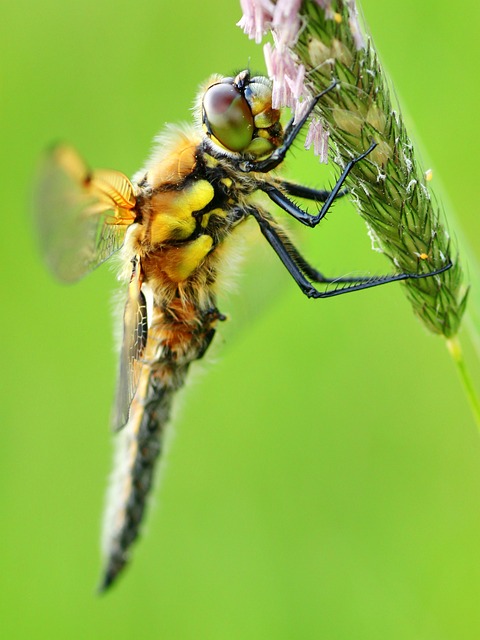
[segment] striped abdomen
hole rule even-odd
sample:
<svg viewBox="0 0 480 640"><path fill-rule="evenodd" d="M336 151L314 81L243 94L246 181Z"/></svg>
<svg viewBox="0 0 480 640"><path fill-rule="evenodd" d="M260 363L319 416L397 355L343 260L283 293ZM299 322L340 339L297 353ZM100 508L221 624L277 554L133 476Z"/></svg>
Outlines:
<svg viewBox="0 0 480 640"><path fill-rule="evenodd" d="M167 311L154 310L154 320L149 330L146 355L136 393L131 405L129 420L117 436L117 449L115 467L109 492L105 517L103 548L106 566L100 589L104 590L111 584L128 560L130 546L138 536L149 492L154 478L155 464L162 449L165 427L169 419L173 399L176 392L184 383L189 366L193 360L202 357L213 338L215 322L223 317L215 310L200 312L178 299Z"/></svg>

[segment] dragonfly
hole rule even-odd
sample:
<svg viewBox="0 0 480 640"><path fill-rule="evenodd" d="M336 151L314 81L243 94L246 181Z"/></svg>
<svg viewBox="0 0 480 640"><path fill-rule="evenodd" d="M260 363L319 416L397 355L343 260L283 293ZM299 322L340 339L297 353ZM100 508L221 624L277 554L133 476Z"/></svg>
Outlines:
<svg viewBox="0 0 480 640"><path fill-rule="evenodd" d="M130 179L116 170L90 170L75 149L65 144L54 145L45 155L40 166L35 191L35 205L42 251L55 276L66 282L74 282L117 253L127 287L117 388L112 420L118 448L107 504L103 540L104 563L100 591L111 587L128 561L133 543L138 537L175 394L184 385L190 365L203 357L212 342L219 323L226 319L217 307L217 281L228 260L228 240L240 232L246 220L252 218L303 294L312 299L328 298L401 280L429 277L448 269L452 264L428 273L404 273L374 277L368 276L327 278L304 258L274 214L258 202L257 193L264 193L274 205L302 224L312 228L322 221L335 199L345 195L344 181L356 162L367 162L375 142L360 155L347 161L332 190L317 189L284 180L276 171L322 97L336 87L334 82L314 98L297 123L293 119L282 125L282 111L272 108L272 81L244 70L234 76L212 75L198 94L195 125L169 128L158 138L148 164ZM295 197L314 202L317 212L313 215L293 201Z"/></svg>

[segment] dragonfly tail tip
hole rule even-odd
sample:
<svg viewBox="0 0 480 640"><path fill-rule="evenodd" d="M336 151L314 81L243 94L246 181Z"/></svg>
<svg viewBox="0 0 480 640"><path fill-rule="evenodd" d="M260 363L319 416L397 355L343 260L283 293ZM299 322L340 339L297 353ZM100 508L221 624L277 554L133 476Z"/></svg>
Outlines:
<svg viewBox="0 0 480 640"><path fill-rule="evenodd" d="M108 564L106 569L102 576L100 583L97 588L97 594L102 595L111 588L113 584L117 579L118 575L121 571L125 564L125 561L119 563L118 560L111 560Z"/></svg>

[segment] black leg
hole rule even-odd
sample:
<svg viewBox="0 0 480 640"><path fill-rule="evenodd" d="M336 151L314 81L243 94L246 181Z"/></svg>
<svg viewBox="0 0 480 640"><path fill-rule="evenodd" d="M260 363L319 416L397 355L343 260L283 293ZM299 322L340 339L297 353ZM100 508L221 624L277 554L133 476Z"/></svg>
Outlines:
<svg viewBox="0 0 480 640"><path fill-rule="evenodd" d="M259 183L259 189L265 192L270 198L274 202L290 215L303 224L310 227L315 227L324 217L330 208L333 202L338 195L348 174L356 163L363 159L377 146L377 142L373 142L365 152L349 161L342 172L334 187L326 199L320 211L315 215L310 214L299 207L278 189L269 183L265 182Z"/></svg>
<svg viewBox="0 0 480 640"><path fill-rule="evenodd" d="M272 216L263 210L262 215L263 219L273 228L279 240L290 257L300 270L310 281L318 283L360 283L368 280L372 277L364 275L355 277L341 277L330 278L324 275L311 265L302 255L292 242L282 227L278 226Z"/></svg>
<svg viewBox="0 0 480 640"><path fill-rule="evenodd" d="M257 209L250 207L248 211L256 220L262 233L279 257L297 284L305 295L310 298L326 298L361 290L393 282L410 279L419 279L436 275L446 271L452 266L451 262L439 269L425 274L399 274L366 278L353 281L358 283L329 291L318 291L305 276L302 267L297 261L298 257L302 258L296 249L294 253L290 248L294 246L290 243L285 244L280 234L261 214ZM310 272L322 276L315 269ZM312 269L305 260L308 269ZM305 270L310 277L309 273Z"/></svg>
<svg viewBox="0 0 480 640"><path fill-rule="evenodd" d="M328 190L320 190L293 183L286 181L282 181L280 184L282 190L292 196L299 197L317 202L325 202L332 192ZM348 193L348 189L343 189L337 193L337 198L343 197Z"/></svg>
<svg viewBox="0 0 480 640"><path fill-rule="evenodd" d="M240 170L247 173L252 171L264 173L269 172L279 165L284 159L286 154L305 123L319 101L323 96L332 90L338 85L335 80L331 85L313 98L304 116L295 124L292 119L285 129L284 141L282 145L273 151L269 157L260 161L242 161L239 165Z"/></svg>

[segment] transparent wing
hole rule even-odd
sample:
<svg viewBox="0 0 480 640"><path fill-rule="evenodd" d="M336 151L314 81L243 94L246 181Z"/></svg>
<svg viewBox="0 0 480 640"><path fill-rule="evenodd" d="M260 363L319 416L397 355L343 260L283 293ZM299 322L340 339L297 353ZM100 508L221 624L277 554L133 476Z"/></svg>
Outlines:
<svg viewBox="0 0 480 640"><path fill-rule="evenodd" d="M42 252L49 267L61 281L74 282L103 262L121 247L127 227L134 221L135 194L131 182L122 173L111 170L89 171L81 158L73 148L65 145L57 145L46 154L39 167L34 192L34 209Z"/></svg>
<svg viewBox="0 0 480 640"><path fill-rule="evenodd" d="M137 387L142 367L142 358L147 340L148 330L146 299L141 290L141 275L137 263L134 268L128 291L128 295L124 313L124 326L123 341L120 356L119 374L112 423L114 430L120 430L128 421L130 406Z"/></svg>

